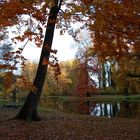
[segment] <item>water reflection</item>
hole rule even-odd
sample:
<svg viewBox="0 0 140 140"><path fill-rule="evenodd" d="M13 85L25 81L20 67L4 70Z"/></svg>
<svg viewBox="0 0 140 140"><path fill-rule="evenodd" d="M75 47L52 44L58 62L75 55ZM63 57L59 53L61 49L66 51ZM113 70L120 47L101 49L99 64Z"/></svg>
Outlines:
<svg viewBox="0 0 140 140"><path fill-rule="evenodd" d="M59 110L63 112L83 114L86 114L94 116L98 116L113 117L130 118L135 118L140 119L140 103L136 102L131 102L125 101L121 102L115 101L117 102L108 102L86 101L87 102L81 101L66 101L50 100L48 103L48 100L45 104L45 106L50 107L50 108Z"/></svg>
<svg viewBox="0 0 140 140"><path fill-rule="evenodd" d="M113 117L117 116L117 115L120 110L120 103L118 102L114 102L116 103L96 103L96 105L94 106L92 106L92 102L89 106L90 109L89 114L95 116L100 116Z"/></svg>

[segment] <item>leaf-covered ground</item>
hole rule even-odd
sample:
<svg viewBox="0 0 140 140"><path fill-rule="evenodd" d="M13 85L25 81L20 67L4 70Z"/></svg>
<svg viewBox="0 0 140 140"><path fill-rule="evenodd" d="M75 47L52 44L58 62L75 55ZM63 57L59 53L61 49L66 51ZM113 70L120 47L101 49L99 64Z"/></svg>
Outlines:
<svg viewBox="0 0 140 140"><path fill-rule="evenodd" d="M1 109L0 110L0 140L140 140L140 120L124 119L119 119L99 118L91 116L79 115L74 115L66 114L55 112L49 112L41 113L42 119L42 121L38 122L33 122L29 123L24 121L12 120L6 121L7 119L12 117L15 113L15 110Z"/></svg>

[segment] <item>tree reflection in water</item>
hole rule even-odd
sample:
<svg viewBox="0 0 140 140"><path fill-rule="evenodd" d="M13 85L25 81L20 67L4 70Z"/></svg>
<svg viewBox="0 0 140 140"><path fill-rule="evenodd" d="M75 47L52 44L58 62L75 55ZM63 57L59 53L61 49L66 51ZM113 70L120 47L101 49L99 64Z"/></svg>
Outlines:
<svg viewBox="0 0 140 140"><path fill-rule="evenodd" d="M116 102L114 103L96 103L96 104L93 108L92 103L91 103L89 107L90 107L90 113L88 114L95 116L100 116L111 117L115 117L116 116L120 109L120 103Z"/></svg>
<svg viewBox="0 0 140 140"><path fill-rule="evenodd" d="M79 114L86 114L94 116L99 116L112 117L129 118L135 118L140 119L140 103L138 102L132 102L124 101L120 102L118 101L108 102L90 101L85 101L87 102L81 101L65 101L55 100L51 101L47 101L45 107L47 107L58 110L63 112Z"/></svg>

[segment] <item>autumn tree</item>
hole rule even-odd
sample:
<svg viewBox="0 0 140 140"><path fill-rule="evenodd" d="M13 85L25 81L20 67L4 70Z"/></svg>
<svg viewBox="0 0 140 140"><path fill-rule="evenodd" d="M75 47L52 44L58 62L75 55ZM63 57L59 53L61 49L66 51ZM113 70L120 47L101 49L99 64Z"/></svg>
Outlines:
<svg viewBox="0 0 140 140"><path fill-rule="evenodd" d="M122 56L127 56L128 59L130 56L139 57L140 48L139 45L139 12L140 2L138 1L127 0L97 1L98 0L88 1L88 3L84 0L68 1L56 0L48 0L50 1L42 0L39 1L33 0L26 1L22 0L16 0L14 1L11 0L7 1L1 1L0 4L0 22L0 26L2 31L9 26L18 25L18 24L23 25L27 27L23 33L13 38L13 43L19 41L24 42L27 37L29 41L35 41L37 46L41 46L43 44L41 55L39 64L36 75L34 80L32 89L28 95L24 104L16 118L20 119L31 120L39 120L39 117L37 113L37 105L40 98L47 69L49 63L50 64L55 67L59 67L57 61L53 64L49 62L50 53L57 53L53 50L51 48L55 24L57 28L61 28L61 34L62 34L69 29L69 32L73 37L76 41L76 37L80 30L85 29L90 31L95 53L97 54L101 61L112 59L110 60L120 61ZM18 49L16 53L18 58L24 59L21 54L25 46ZM45 26L46 21L48 21L46 29L45 38L43 43L42 38L43 33L42 26ZM76 22L78 26L76 30L73 26ZM135 75L130 70L129 76ZM36 23L33 19L39 21L37 25ZM63 3L64 7L60 8ZM59 75L59 68L57 73ZM35 27L34 29L31 27Z"/></svg>
<svg viewBox="0 0 140 140"><path fill-rule="evenodd" d="M99 77L101 73L101 67L97 56L94 54L93 49L91 46L91 43L85 40L80 40L82 41L79 41L80 46L76 54L76 58L79 63L77 69L78 76L77 77L77 83L76 90L77 94L79 93L84 95L88 92L94 93L98 91L94 90L96 89L98 84L97 80Z"/></svg>
<svg viewBox="0 0 140 140"><path fill-rule="evenodd" d="M136 57L131 58L131 60L129 59L126 58L128 57L123 57L119 63L118 62L113 65L115 66L112 66L112 73L113 79L116 85L116 91L119 93L124 93L125 95L134 94L138 94L139 92L140 87L139 84L140 76L139 78L140 68L138 63L139 59Z"/></svg>
<svg viewBox="0 0 140 140"><path fill-rule="evenodd" d="M38 101L39 101L43 86L44 83L47 70L47 68L49 60L50 52L52 44L53 36L54 32L55 24L57 17L58 12L59 12L62 1L59 1L57 0L51 8L50 11L48 19L48 21L45 36L45 37L42 50L40 59L39 64L36 75L34 80L33 85L36 88L33 90L31 90L27 97L25 102L19 113L17 114L16 118L20 119L31 120L39 120L39 117L37 113L37 109Z"/></svg>
<svg viewBox="0 0 140 140"><path fill-rule="evenodd" d="M3 60L5 54L12 50L11 44L7 43L3 43L5 44L0 44L0 64L8 63L7 62L6 60ZM0 91L2 91L3 87L2 89L3 85L4 84L2 84L4 80L4 75L5 69L0 69L0 88L1 86Z"/></svg>
<svg viewBox="0 0 140 140"><path fill-rule="evenodd" d="M14 89L15 76L13 72L12 66L14 66L11 60L12 58L13 60L12 54L13 48L12 43L11 43L4 38L3 39L3 40L1 44L0 45L0 68L1 66L0 73L0 77L1 81L0 79L1 82L0 82L2 94L6 102L6 98L11 96L11 92L13 96L14 95L16 95L12 92Z"/></svg>
<svg viewBox="0 0 140 140"><path fill-rule="evenodd" d="M53 77L54 73L52 69L51 71L51 66L50 69L49 74L47 78L46 79L46 84L48 85L48 89L47 87L46 91L49 90L50 95L71 95L73 90L74 82L74 78L72 74L73 74L73 70L75 67L73 63L74 63L73 60L68 60L70 61L61 61L59 64L61 71L61 75L59 75L58 79L56 82L54 75ZM52 80L52 81L50 80L51 78Z"/></svg>
<svg viewBox="0 0 140 140"><path fill-rule="evenodd" d="M109 61L110 62L116 62L118 66L118 70L121 66L121 74L120 78L122 78L121 82L128 83L123 87L125 87L123 92L127 92L127 90L129 87L129 80L127 79L135 79L134 77L138 77L136 78L139 79L139 72L137 72L127 67L123 67L126 66L130 66L129 63L134 59L133 63L139 60L140 54L139 55L140 50L139 43L140 45L139 32L140 34L139 27L139 22L140 24L139 15L139 10L140 2L138 1L130 1L132 0L125 1L127 0L121 1L114 0L112 1L91 1L93 2L88 5L86 3L86 7L89 8L89 19L87 23L89 26L94 43L94 50L101 60L103 62ZM131 67L137 67L137 71L138 71L139 68L135 65L137 64L132 63ZM118 77L118 75L115 76ZM138 85L138 83L137 79L137 83Z"/></svg>
<svg viewBox="0 0 140 140"><path fill-rule="evenodd" d="M1 45L0 43L0 62L1 66L3 64L8 64L10 60L8 62L7 59L9 58L6 58L6 55L12 51L13 49L11 45L13 45L11 43L7 42L5 43L4 41ZM4 69L0 69L2 73L3 72L4 72L5 69L3 68Z"/></svg>
<svg viewBox="0 0 140 140"><path fill-rule="evenodd" d="M63 61L59 62L59 64L61 71L61 76L60 74L57 81L55 78L55 72L53 68L49 66L48 69L47 74L44 85L42 93L42 99L47 96L50 95L50 96L55 95L72 95L73 90L77 80L77 74L75 70L77 66L76 60L69 60L67 61ZM27 81L31 83L32 82L34 78L36 73L37 63L35 62L27 62L28 68L27 66L25 71L26 73Z"/></svg>
<svg viewBox="0 0 140 140"><path fill-rule="evenodd" d="M57 16L61 6L62 2L62 0L42 1L23 1L18 0L14 1L5 1L1 2L1 6L0 10L1 14L0 17L2 19L0 23L1 28L4 27L15 25L19 23L26 23L23 25L29 25L29 28L25 30L23 35L19 35L14 38L13 40L16 44L17 39L18 40L23 42L27 37L29 41L35 40L37 46L40 46L42 42L41 38L42 36L42 31L43 33L41 26L46 24L45 23L48 15L48 21L46 30L45 37L42 50L38 68L37 71L33 84L32 88L28 95L24 104L20 111L17 115L16 117L17 119L34 120L39 120L39 117L37 113L37 105L40 98L40 97L44 82L48 64L52 65L52 67L56 67L56 77L60 72L59 73L58 63L56 59L55 58L55 63L50 63L49 61L50 53L55 53L57 52L51 49L51 48L54 31L55 25L57 21ZM34 26L33 22L34 24L33 18L40 22L39 23L33 31L30 27ZM23 47L18 49L16 53L22 54L22 52L25 46L28 42L28 40ZM28 20L24 20L24 18L26 19L25 15L29 16ZM24 59L24 58L21 54L20 58ZM58 27L62 24L58 23ZM25 66L23 62L23 67ZM50 7L50 11L48 10ZM35 31L37 30L38 32Z"/></svg>
<svg viewBox="0 0 140 140"><path fill-rule="evenodd" d="M1 19L0 26L9 26L14 25L21 21L23 21L25 17L22 17L23 14L28 15L30 15L30 22L26 24L28 25L29 24L34 25L32 24L33 22L32 17L41 22L40 24L44 24L46 22L47 18L46 14L48 14L49 14L45 37L42 50L38 68L37 71L33 84L32 89L29 93L22 108L16 116L17 119L32 120L39 120L39 117L37 113L37 105L40 98L41 93L45 79L47 68L49 61L50 52L56 53L51 49L53 37L55 25L58 13L60 9L62 2L62 0L58 1L58 0L46 2L42 5L41 4L45 1L36 2L38 1L24 1L16 0L18 1L14 1L2 2L0 6L1 6L0 10L2 14L0 16ZM22 41L26 38L30 40L35 40L37 45L40 45L41 40L40 37L42 34L42 29L39 25L35 28L41 32L38 34L33 31L29 28L25 31L23 36L18 36L14 38L14 39ZM24 48L18 48L20 49L16 52L20 54L21 54ZM50 9L49 13L48 13L47 9L50 5ZM52 66L58 66L57 62Z"/></svg>
<svg viewBox="0 0 140 140"><path fill-rule="evenodd" d="M139 58L139 26L139 10L140 3L137 1L120 1L115 0L111 1L83 1L83 3L78 3L75 9L74 3L69 5L71 11L79 12L73 20L71 15L71 22L75 19L82 19L83 26L77 29L70 32L77 42L77 35L79 34L80 30L81 29L85 29L89 31L91 35L91 38L94 43L93 44L94 48L93 46L94 51L99 58L100 58L100 62L104 65L107 61L112 62L116 61L116 62L120 63L121 62L123 57L127 58L127 61L131 60L133 57L137 57L138 60ZM139 74L134 74L132 73L134 72L127 71L127 76L132 77L132 74L135 78L136 75L139 76ZM84 8L84 10L81 10L82 5ZM103 79L105 79L105 74ZM84 18L81 17L84 15ZM67 9L67 13L68 15L68 11Z"/></svg>
<svg viewBox="0 0 140 140"><path fill-rule="evenodd" d="M65 27L61 29L61 33L70 27L70 22L69 17L74 14L76 14L71 11L71 5L74 1L66 2L64 0L63 4L67 5L69 10L65 9L59 17L59 20L57 20L57 16L61 6L62 5L62 0L42 1L26 1L17 0L13 1L2 1L0 5L0 14L1 12L0 18L4 20L0 20L0 26L2 30L6 29L2 27L4 27L16 25L23 23L27 27L23 33L19 35L14 37L13 40L16 44L18 40L24 42L27 37L29 41L35 41L36 45L39 46L42 44L42 34L43 32L41 26L46 24L45 23L48 15L48 24L47 22L45 37L43 45L40 59L37 71L33 84L32 88L27 97L23 106L19 112L16 117L17 119L32 120L39 120L39 117L37 113L37 105L40 98L41 93L45 79L45 77L48 65L49 64L56 68L57 74L56 72L56 77L60 72L59 73L58 63L56 59L54 64L49 62L50 53L55 53L57 52L51 49L51 48L54 30L56 22L58 21L57 26L58 28ZM16 53L21 54L18 58L22 58L22 60L25 60L23 56L22 55L23 50L28 42L28 40L23 47L19 48L16 52ZM35 23L33 19L40 21L34 29L30 27L34 27L34 23ZM74 5L81 4L81 1L77 1ZM71 22L78 20L76 16L75 15L76 18ZM23 62L22 64L23 68L25 66ZM21 26L18 28L21 29ZM70 16L69 12L71 12ZM67 21L66 23L65 25L65 21ZM77 12L79 11L74 11ZM25 18L28 17L27 19ZM24 76L23 79L24 81Z"/></svg>
<svg viewBox="0 0 140 140"><path fill-rule="evenodd" d="M58 82L58 86L60 84L60 86L61 88L62 86L63 91L61 92L65 95L73 95L73 93L76 83L78 77L77 76L77 66L78 68L77 64L77 60L75 59L71 59L73 60L64 61L60 62L61 73L62 73L60 76L60 82L59 84L59 80Z"/></svg>

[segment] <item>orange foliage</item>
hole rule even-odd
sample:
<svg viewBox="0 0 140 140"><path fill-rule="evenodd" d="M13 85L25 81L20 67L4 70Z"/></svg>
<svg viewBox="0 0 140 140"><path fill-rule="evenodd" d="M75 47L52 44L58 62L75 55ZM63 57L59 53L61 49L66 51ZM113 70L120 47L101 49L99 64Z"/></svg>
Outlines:
<svg viewBox="0 0 140 140"><path fill-rule="evenodd" d="M6 72L4 76L4 87L6 90L10 89L13 82L13 73L11 72Z"/></svg>
<svg viewBox="0 0 140 140"><path fill-rule="evenodd" d="M96 16L94 17L93 18L91 14L90 17L90 21L91 21L95 20L94 24L89 23L91 32L94 32L92 37L94 38L94 50L101 56L99 57L106 58L119 59L124 56L128 54L128 52L132 52L135 50L136 52L134 53L138 53L140 51L138 41L139 43L138 35L139 37L139 27L140 21L139 19L138 8L140 4L139 2L125 1L119 2L109 1L105 2L104 1L100 2L96 2L94 6L95 6L95 12ZM130 48L133 46L133 49Z"/></svg>
<svg viewBox="0 0 140 140"><path fill-rule="evenodd" d="M135 56L139 56L140 48L140 43L139 34L140 32L139 27L140 23L139 16L139 12L140 2L138 1L125 0L123 1L111 0L113 1L89 0L76 1L72 1L67 3L66 1L63 2L67 7L62 16L60 13L57 24L57 28L61 28L61 34L63 34L63 31L67 30L72 23L81 22L85 25L70 34L75 38L76 38L77 33L82 29L87 27L90 32L91 32L91 36L94 46L93 48L95 52L101 60L106 59L116 60L119 61L123 57L127 55L128 57L131 52ZM18 24L20 20L22 21L21 15L28 15L32 20L32 18L40 22L34 31L26 30L23 35L18 36L13 39L18 40L22 42L27 38L31 41L35 41L37 46L40 47L43 43L42 38L43 34L42 25L45 25L47 19L48 13L48 8L50 3L55 1L45 1L43 0L39 1L33 0L29 1L13 0L8 0L0 4L0 28L4 28L10 26ZM8 61L18 59L22 59L23 63L22 64L23 69L25 67L24 62L26 59L23 58L22 53L23 49L21 48L15 52L11 52L9 56L8 54L2 59ZM56 76L61 73L58 65L58 61L56 57L52 56L51 61L47 59L43 61L43 64L49 64L54 68L56 72ZM6 68L11 70L16 69L15 65L11 66L12 65L0 65L1 68ZM52 53L56 54L58 51L50 49L46 44L47 49ZM32 27L33 25L33 19L29 25L28 21L26 24ZM49 20L50 24L57 21ZM85 6L86 7L82 7L84 2ZM87 84L87 79L85 78ZM13 55L12 58L10 55Z"/></svg>
<svg viewBox="0 0 140 140"><path fill-rule="evenodd" d="M93 3L94 0L82 0L82 1L85 5L89 5Z"/></svg>

